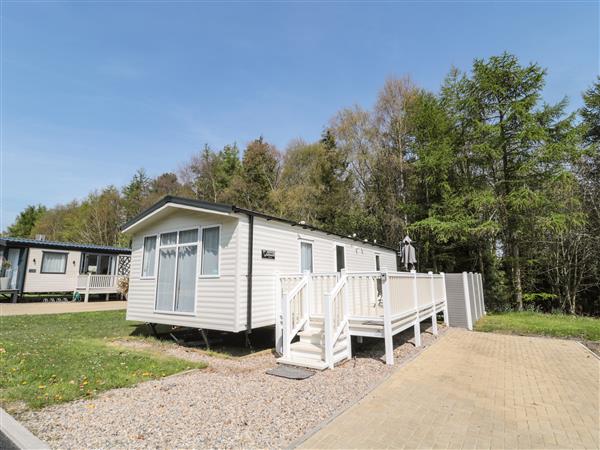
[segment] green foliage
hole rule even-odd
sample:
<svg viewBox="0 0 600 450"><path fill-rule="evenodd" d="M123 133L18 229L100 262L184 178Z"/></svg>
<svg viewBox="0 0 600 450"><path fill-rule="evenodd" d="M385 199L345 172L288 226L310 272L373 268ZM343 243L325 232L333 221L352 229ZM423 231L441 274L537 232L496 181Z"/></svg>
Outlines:
<svg viewBox="0 0 600 450"><path fill-rule="evenodd" d="M542 301L546 302L551 301L557 298L555 294L539 292L534 292L536 293L525 293L523 294L523 298L524 302L529 303Z"/></svg>
<svg viewBox="0 0 600 450"><path fill-rule="evenodd" d="M18 215L15 221L7 230L7 235L11 237L20 237L29 238L34 237L32 232L38 220L47 212L47 208L42 205L29 205Z"/></svg>
<svg viewBox="0 0 600 450"><path fill-rule="evenodd" d="M581 115L583 120L583 130L586 141L591 144L600 144L600 77L598 77L595 83L583 94L584 106L581 111Z"/></svg>
<svg viewBox="0 0 600 450"><path fill-rule="evenodd" d="M158 378L194 367L204 367L205 365L182 360L155 353L129 350L112 344L112 340L138 334L138 328L144 325L125 321L125 313L120 311L66 314L3 317L0 329L0 403L5 408L15 401L25 401L29 407L38 408L79 398L90 398L105 390L134 385L139 382Z"/></svg>
<svg viewBox="0 0 600 450"><path fill-rule="evenodd" d="M437 94L421 90L408 78L389 78L382 87L372 108L357 106L340 110L326 127L319 142L293 141L283 154L261 137L249 143L241 155L235 143L217 151L206 146L177 172L150 178L142 169L120 190L110 186L80 201L39 212L26 211L13 226L30 234L41 233L53 239L104 244L129 243L116 227L168 193L226 203L287 217L337 232L397 247L407 232L415 240L419 271L478 271L483 273L488 308L503 310L533 305L537 308L559 308L566 312L600 314L600 77L584 94L584 107L576 114L566 114L566 99L550 106L541 100L547 72L536 63L522 64L515 55L505 53L485 59L475 59L468 73L452 68ZM553 296L545 301L539 293Z"/></svg>

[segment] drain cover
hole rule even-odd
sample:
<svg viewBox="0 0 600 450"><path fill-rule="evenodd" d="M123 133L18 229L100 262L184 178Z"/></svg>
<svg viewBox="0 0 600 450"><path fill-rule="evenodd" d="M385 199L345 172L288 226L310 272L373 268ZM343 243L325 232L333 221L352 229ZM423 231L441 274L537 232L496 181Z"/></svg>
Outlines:
<svg viewBox="0 0 600 450"><path fill-rule="evenodd" d="M300 380L308 378L314 375L313 371L295 367L283 365L280 365L276 367L267 371L266 373L272 375L289 379L293 379Z"/></svg>

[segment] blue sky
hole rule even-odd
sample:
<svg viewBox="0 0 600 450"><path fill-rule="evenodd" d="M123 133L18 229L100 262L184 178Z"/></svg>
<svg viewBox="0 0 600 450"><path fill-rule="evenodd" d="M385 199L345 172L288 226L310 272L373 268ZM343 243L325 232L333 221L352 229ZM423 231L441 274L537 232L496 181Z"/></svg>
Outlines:
<svg viewBox="0 0 600 450"><path fill-rule="evenodd" d="M511 51L524 62L535 61L548 69L545 99L553 103L568 95L573 109L581 105L580 94L593 82L599 70L599 2L499 2L277 3L255 2L211 3L189 2L4 2L2 6L2 141L2 197L0 229L4 229L26 205L41 203L50 206L83 197L90 191L111 184L120 186L128 181L136 169L144 167L151 176L176 169L206 143L216 148L235 141L242 147L260 134L283 150L291 139L316 140L331 117L341 108L355 104L370 107L387 76L409 74L419 86L436 91L452 65L468 71L473 59Z"/></svg>

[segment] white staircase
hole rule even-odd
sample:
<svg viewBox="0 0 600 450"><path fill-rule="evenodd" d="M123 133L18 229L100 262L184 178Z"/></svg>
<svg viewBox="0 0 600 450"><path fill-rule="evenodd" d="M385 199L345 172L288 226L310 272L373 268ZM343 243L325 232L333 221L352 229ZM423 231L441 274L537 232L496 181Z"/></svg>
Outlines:
<svg viewBox="0 0 600 450"><path fill-rule="evenodd" d="M323 319L315 317L308 321L311 325L298 333L299 340L290 344L289 356L285 356L278 359L278 363L311 368L318 370L323 370L331 366L326 360L325 349L325 335L323 327ZM350 336L345 333L342 333L333 347L333 365L350 357Z"/></svg>

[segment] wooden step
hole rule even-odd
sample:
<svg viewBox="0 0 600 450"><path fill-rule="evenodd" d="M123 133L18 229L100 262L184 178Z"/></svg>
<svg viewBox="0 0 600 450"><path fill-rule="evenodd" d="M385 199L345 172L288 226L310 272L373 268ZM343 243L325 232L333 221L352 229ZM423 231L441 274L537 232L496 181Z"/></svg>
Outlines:
<svg viewBox="0 0 600 450"><path fill-rule="evenodd" d="M321 360L317 360L302 358L297 356L291 355L291 357L289 358L282 357L277 359L277 363L301 367L304 367L322 371L323 370L328 368L327 364Z"/></svg>

